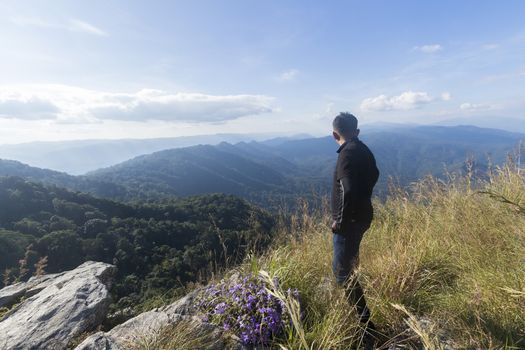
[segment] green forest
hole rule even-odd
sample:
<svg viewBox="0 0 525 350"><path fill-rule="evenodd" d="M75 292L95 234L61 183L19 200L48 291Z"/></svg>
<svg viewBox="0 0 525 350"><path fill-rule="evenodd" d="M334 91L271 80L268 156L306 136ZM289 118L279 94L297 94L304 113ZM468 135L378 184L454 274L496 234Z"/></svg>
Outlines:
<svg viewBox="0 0 525 350"><path fill-rule="evenodd" d="M247 252L263 248L270 242L274 219L267 212L231 195L211 194L161 202L124 204L53 186L34 183L15 177L0 177L0 268L3 273L2 286L29 279L33 275L58 272L74 268L83 262L90 260L106 262L117 265L117 278L112 290L114 298L113 310L131 309L130 315L139 311L142 304L169 291L181 290L190 282L204 282L207 276L225 266L239 262Z"/></svg>

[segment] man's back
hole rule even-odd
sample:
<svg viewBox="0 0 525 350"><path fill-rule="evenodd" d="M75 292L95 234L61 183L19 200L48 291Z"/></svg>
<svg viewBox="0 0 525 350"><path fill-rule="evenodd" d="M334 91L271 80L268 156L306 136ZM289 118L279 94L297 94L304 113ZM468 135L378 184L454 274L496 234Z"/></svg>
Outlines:
<svg viewBox="0 0 525 350"><path fill-rule="evenodd" d="M373 210L371 202L372 191L379 177L379 171L376 165L376 161L374 156L370 150L362 141L355 137L343 144L338 151L339 154L334 175L334 182L332 194L332 214L334 220L341 220L342 227L344 228L348 222L371 222L373 217ZM351 196L345 200L349 201L348 210L344 208L345 201L344 194Z"/></svg>
<svg viewBox="0 0 525 350"><path fill-rule="evenodd" d="M357 117L347 112L342 112L333 120L333 137L340 146L337 151L339 154L334 175L332 195L332 210L333 222L331 227L333 234L333 252L332 269L337 283L345 287L345 295L351 305L355 306L360 319L368 333L376 328L370 320L370 311L367 306L361 285L357 279L352 277L358 262L360 243L365 233L370 226L373 216L373 210L371 202L372 190L378 179L379 175L374 156L367 146L358 139L359 131Z"/></svg>

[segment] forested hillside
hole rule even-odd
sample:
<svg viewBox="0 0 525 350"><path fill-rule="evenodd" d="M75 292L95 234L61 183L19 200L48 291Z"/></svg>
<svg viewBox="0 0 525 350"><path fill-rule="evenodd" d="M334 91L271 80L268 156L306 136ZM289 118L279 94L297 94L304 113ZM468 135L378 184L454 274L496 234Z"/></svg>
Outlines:
<svg viewBox="0 0 525 350"><path fill-rule="evenodd" d="M260 142L221 143L217 145L202 145L161 151L140 156L116 165L89 173L84 176L75 176L31 167L12 161L0 161L0 175L13 175L93 194L97 196L125 201L142 200L164 200L174 197L182 197L207 193L222 193L235 194L267 208L276 209L293 205L298 197L314 199L329 193L331 177L336 157L337 146L331 136L321 138L311 138L296 140L278 139ZM449 172L464 174L468 171L477 176L484 176L489 163L502 164L508 153L514 151L525 138L525 134L466 126L405 126L383 129L372 129L359 136L374 152L381 174L374 193L382 198L386 196L389 179L404 187L428 174L445 179ZM469 158L469 170L465 164Z"/></svg>
<svg viewBox="0 0 525 350"><path fill-rule="evenodd" d="M80 176L73 176L66 173L45 169L30 166L14 160L8 160L0 159L0 177L5 176L15 176L23 178L27 180L58 186L81 192L90 193L96 196L110 198L122 198L126 196L127 190L125 187L115 183L110 183L103 180L95 180Z"/></svg>
<svg viewBox="0 0 525 350"><path fill-rule="evenodd" d="M222 142L235 143L248 140L262 140L270 138L272 134L214 134L165 138L139 139L127 139L107 140L103 139L43 142L34 142L18 144L0 145L0 158L14 159L32 166L64 172L74 175L80 175L103 167L107 167L130 159L137 156L167 149L187 147L204 143L213 145ZM283 141L293 138L305 138L310 136L304 134L291 137L278 138Z"/></svg>
<svg viewBox="0 0 525 350"><path fill-rule="evenodd" d="M258 249L268 244L274 219L265 212L242 200L229 195L209 195L169 201L163 204L149 203L131 205L98 198L53 186L46 186L14 177L0 177L0 269L3 273L3 285L26 279L33 274L58 272L73 268L88 260L100 261L115 264L118 268L117 282L113 291L119 309L129 306L135 306L167 291L183 287L189 282L202 281L219 267L239 261L249 249Z"/></svg>
<svg viewBox="0 0 525 350"><path fill-rule="evenodd" d="M129 187L136 196L146 198L161 196L165 194L182 196L207 192L223 192L237 194L263 205L274 205L281 202L293 202L297 196L327 195L335 162L337 146L332 137L328 136L323 138L312 138L279 142L243 142L233 145L224 142L216 146L200 146L159 152L142 156L109 168L99 170L87 175L90 180L115 182ZM470 160L470 171L479 176L484 176L489 163L502 164L508 153L516 149L521 141L525 140L525 135L494 129L486 129L469 126L446 127L438 126L406 126L383 130L378 130L363 134L361 138L374 152L381 175L374 194L384 197L387 191L389 176L403 187L429 174L442 178L447 176L447 172L466 173L466 160Z"/></svg>
<svg viewBox="0 0 525 350"><path fill-rule="evenodd" d="M285 184L285 176L273 168L259 163L237 154L226 152L214 146L207 145L162 151L138 157L107 169L100 170L88 175L89 179L100 180L125 184L138 197L153 198L165 195L172 195L185 196L206 193L222 192L240 195L246 195L252 191L268 191L281 187Z"/></svg>

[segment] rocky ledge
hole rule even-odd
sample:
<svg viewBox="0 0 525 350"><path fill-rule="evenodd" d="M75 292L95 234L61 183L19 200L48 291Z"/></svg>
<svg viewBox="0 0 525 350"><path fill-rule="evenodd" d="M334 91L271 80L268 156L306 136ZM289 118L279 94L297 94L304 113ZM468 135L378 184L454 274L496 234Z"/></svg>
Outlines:
<svg viewBox="0 0 525 350"><path fill-rule="evenodd" d="M0 320L0 350L35 350L45 349L62 350L71 348L71 341L85 333L91 332L101 325L108 312L111 301L109 292L116 268L110 264L88 261L71 271L34 277L27 281L8 286L0 290L0 307L7 307L11 309ZM205 334L215 340L206 349L211 350L227 349L240 350L246 349L236 337L223 337L221 329L205 322L195 315L192 305L198 289L173 303L138 315L106 332L97 332L87 337L74 350L116 350L133 349L138 344L160 335L166 329L182 322L190 327L195 334Z"/></svg>
<svg viewBox="0 0 525 350"><path fill-rule="evenodd" d="M141 343L148 342L148 339L154 339L162 335L162 332L167 328L176 326L178 323L183 322L191 326L193 334L206 335L215 340L202 348L202 350L218 350L222 349L237 350L247 350L251 348L242 344L239 338L230 335L224 336L221 329L208 323L203 322L200 317L196 316L193 306L195 297L201 290L196 290L171 304L145 312L115 327L107 332L98 332L85 339L75 350L124 350L136 348L136 344Z"/></svg>
<svg viewBox="0 0 525 350"><path fill-rule="evenodd" d="M106 315L111 301L109 291L115 270L114 266L106 263L87 261L73 270L57 274L46 275L32 278L26 282L8 286L0 290L0 306L12 308L0 319L0 349L13 350L40 349L65 349L70 340L82 333L93 329L101 323Z"/></svg>

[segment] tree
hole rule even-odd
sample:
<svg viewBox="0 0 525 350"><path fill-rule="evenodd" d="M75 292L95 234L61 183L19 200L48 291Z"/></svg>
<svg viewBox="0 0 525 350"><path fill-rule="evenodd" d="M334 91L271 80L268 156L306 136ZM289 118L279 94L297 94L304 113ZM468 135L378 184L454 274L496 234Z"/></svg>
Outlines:
<svg viewBox="0 0 525 350"><path fill-rule="evenodd" d="M41 256L48 256L48 267L50 272L55 272L67 270L74 268L84 261L84 253L82 247L82 242L80 238L76 233L69 230L63 230L50 233L41 238L36 245Z"/></svg>
<svg viewBox="0 0 525 350"><path fill-rule="evenodd" d="M20 259L23 259L26 247L36 240L32 236L23 234L18 232L7 231L0 229L0 271L2 271L6 268L17 268Z"/></svg>
<svg viewBox="0 0 525 350"><path fill-rule="evenodd" d="M37 221L33 220L34 219L23 218L23 219L15 223L13 227L17 231L30 235L37 237L39 237L43 236L46 232L42 224Z"/></svg>
<svg viewBox="0 0 525 350"><path fill-rule="evenodd" d="M83 237L86 238L92 238L97 236L97 234L101 233L105 233L107 230L108 224L107 220L100 219L96 218L97 219L91 219L87 221L84 223L83 232Z"/></svg>

